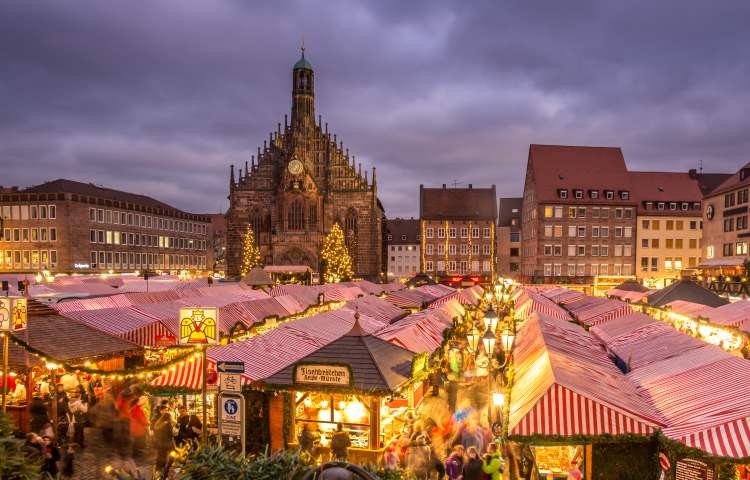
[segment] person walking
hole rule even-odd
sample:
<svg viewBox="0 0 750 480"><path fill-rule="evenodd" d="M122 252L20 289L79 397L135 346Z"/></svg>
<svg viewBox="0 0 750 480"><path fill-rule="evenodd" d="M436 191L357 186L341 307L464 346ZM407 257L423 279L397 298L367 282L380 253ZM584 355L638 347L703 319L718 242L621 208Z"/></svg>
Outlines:
<svg viewBox="0 0 750 480"><path fill-rule="evenodd" d="M158 418L153 424L154 440L154 445L156 452L156 461L155 468L160 478L167 478L170 465L170 460L169 453L174 447L174 441L173 430L174 426L166 405L160 405L157 410Z"/></svg>
<svg viewBox="0 0 750 480"><path fill-rule="evenodd" d="M463 474L464 458L464 448L460 445L455 445L451 454L446 461L445 468L448 480L460 480Z"/></svg>
<svg viewBox="0 0 750 480"><path fill-rule="evenodd" d="M81 448L85 447L84 438L84 434L88 409L88 406L81 394L79 390L73 394L73 397L69 403L69 409L73 417L74 423L73 436L72 440Z"/></svg>
<svg viewBox="0 0 750 480"><path fill-rule="evenodd" d="M467 459L463 469L463 475L462 480L482 480L483 468L483 463L479 455L478 449L476 447L472 446L467 449Z"/></svg>
<svg viewBox="0 0 750 480"><path fill-rule="evenodd" d="M503 462L500 448L499 450L498 444L493 442L489 446L488 452L484 459L484 461L482 469L484 473L490 475L491 480L502 480L503 476Z"/></svg>
<svg viewBox="0 0 750 480"><path fill-rule="evenodd" d="M427 479L430 472L430 450L426 443L425 436L421 436L416 439L411 441L406 453L406 469L413 474L416 479L421 480Z"/></svg>
<svg viewBox="0 0 750 480"><path fill-rule="evenodd" d="M308 423L303 423L301 431L298 437L298 441L302 452L306 452L312 454L315 442L315 436L311 430Z"/></svg>
<svg viewBox="0 0 750 480"><path fill-rule="evenodd" d="M50 424L50 420L47 412L47 408L43 400L39 395L35 395L32 399L30 410L31 419L30 426L32 432L39 434L45 426Z"/></svg>
<svg viewBox="0 0 750 480"><path fill-rule="evenodd" d="M348 457L348 449L351 445L350 437L348 432L344 431L341 422L336 426L336 431L332 437L330 446L332 457L335 460L345 462Z"/></svg>

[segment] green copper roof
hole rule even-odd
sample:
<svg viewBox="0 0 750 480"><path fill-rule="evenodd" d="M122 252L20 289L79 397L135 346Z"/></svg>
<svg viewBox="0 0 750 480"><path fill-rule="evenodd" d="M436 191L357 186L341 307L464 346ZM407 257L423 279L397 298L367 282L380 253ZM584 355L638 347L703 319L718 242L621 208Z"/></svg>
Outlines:
<svg viewBox="0 0 750 480"><path fill-rule="evenodd" d="M311 64L304 56L304 52L301 57L295 64L293 68L296 70L297 69L307 69L311 70L313 69Z"/></svg>

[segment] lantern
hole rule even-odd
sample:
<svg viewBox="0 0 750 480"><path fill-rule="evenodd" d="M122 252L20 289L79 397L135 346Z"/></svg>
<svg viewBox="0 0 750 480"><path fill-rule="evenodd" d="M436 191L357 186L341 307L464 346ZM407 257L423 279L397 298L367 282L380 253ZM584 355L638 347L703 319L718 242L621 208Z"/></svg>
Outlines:
<svg viewBox="0 0 750 480"><path fill-rule="evenodd" d="M515 338L515 334L509 329L505 329L501 336L501 346L506 353L511 352L513 344Z"/></svg>
<svg viewBox="0 0 750 480"><path fill-rule="evenodd" d="M491 355L494 349L496 341L496 337L492 331L488 329L483 336L482 341L484 345L485 351L489 357Z"/></svg>
<svg viewBox="0 0 750 480"><path fill-rule="evenodd" d="M474 327L472 330L467 333L467 337L469 349L471 353L476 353L479 340L480 334L478 330Z"/></svg>
<svg viewBox="0 0 750 480"><path fill-rule="evenodd" d="M496 330L499 319L497 314L491 305L490 306L484 315L484 319L485 327L489 330L493 332Z"/></svg>
<svg viewBox="0 0 750 480"><path fill-rule="evenodd" d="M499 407L503 406L505 402L505 397L504 393L500 392L494 392L492 395L493 406Z"/></svg>

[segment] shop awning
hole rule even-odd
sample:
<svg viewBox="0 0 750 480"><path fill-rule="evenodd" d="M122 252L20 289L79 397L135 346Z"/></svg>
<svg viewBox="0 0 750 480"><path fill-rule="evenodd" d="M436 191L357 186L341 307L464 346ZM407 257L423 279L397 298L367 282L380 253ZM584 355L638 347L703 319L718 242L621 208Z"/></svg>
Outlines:
<svg viewBox="0 0 750 480"><path fill-rule="evenodd" d="M167 343L174 343L178 337L177 322L178 313L176 311L168 326L144 308L132 307L120 307L118 308L106 308L95 310L84 310L68 312L64 315L83 323L96 330L120 337L143 346L155 346Z"/></svg>
<svg viewBox="0 0 750 480"><path fill-rule="evenodd" d="M351 310L358 309L361 314L372 318L385 324L389 324L405 317L408 314L402 309L381 298L374 296L366 296L347 302L345 307Z"/></svg>
<svg viewBox="0 0 750 480"><path fill-rule="evenodd" d="M165 387L176 387L197 390L202 387L202 358L199 357L188 360L168 370L167 373L161 375L150 382L151 385ZM209 358L207 361L208 365L208 371L216 371L216 361ZM242 375L242 380L243 384L249 384L250 382L246 375Z"/></svg>
<svg viewBox="0 0 750 480"><path fill-rule="evenodd" d="M743 265L744 259L740 258L741 259L710 259L702 261L698 266L698 268L707 268L730 267L735 267Z"/></svg>
<svg viewBox="0 0 750 480"><path fill-rule="evenodd" d="M597 297L585 297L575 302L569 303L566 307L577 321L585 325L590 326L597 325L630 313L633 309L627 304L620 301Z"/></svg>
<svg viewBox="0 0 750 480"><path fill-rule="evenodd" d="M442 345L444 331L453 325L454 307L448 303L435 308L431 308L408 316L377 331L376 336L414 352L432 352ZM457 303L454 299L451 303Z"/></svg>
<svg viewBox="0 0 750 480"><path fill-rule="evenodd" d="M658 413L636 392L635 388L612 363L595 339L580 326L536 313L526 321L518 333L514 353L516 377L511 394L511 405L509 422L510 434L523 436L538 435L590 435L651 434L664 424Z"/></svg>
<svg viewBox="0 0 750 480"><path fill-rule="evenodd" d="M524 289L524 293L518 296L515 302L516 315L522 318L527 318L536 312L556 318L566 320L571 320L570 315L561 307L555 304L555 303L538 292L531 289Z"/></svg>

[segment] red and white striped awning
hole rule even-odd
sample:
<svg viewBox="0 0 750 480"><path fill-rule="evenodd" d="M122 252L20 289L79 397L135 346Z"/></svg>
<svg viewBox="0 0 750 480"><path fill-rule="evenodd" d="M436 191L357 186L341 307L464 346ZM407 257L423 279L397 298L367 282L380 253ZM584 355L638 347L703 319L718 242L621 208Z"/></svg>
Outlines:
<svg viewBox="0 0 750 480"><path fill-rule="evenodd" d="M198 357L180 363L172 368L168 369L167 373L161 375L150 382L151 385L166 387L178 387L196 390L201 388L202 384L202 358ZM210 358L207 359L209 372L216 370L216 361ZM243 384L250 384L248 376L242 375ZM211 351L206 352L209 356Z"/></svg>

